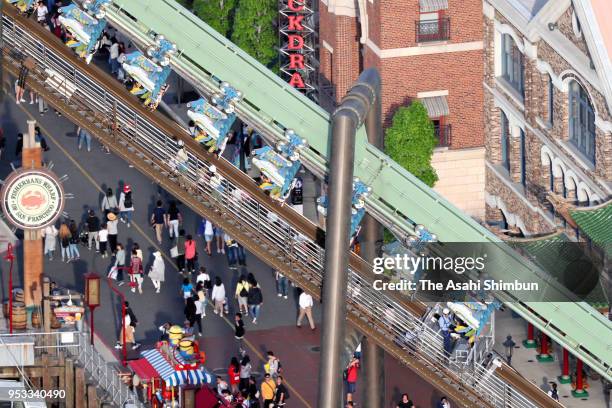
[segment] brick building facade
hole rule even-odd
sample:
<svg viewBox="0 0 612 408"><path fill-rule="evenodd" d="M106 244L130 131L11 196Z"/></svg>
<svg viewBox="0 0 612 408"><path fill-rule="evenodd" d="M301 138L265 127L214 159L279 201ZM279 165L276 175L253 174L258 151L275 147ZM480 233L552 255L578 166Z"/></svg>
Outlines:
<svg viewBox="0 0 612 408"><path fill-rule="evenodd" d="M612 67L610 60L612 39L599 20L607 13L608 23L612 17L609 6L597 11L599 0L552 0L541 2L526 0L484 0L484 58L485 62L484 101L486 163L486 219L489 224L506 229L521 231L524 235L543 234L563 227L570 236L576 234L555 213L546 196L552 192L581 205L590 206L608 200L612 192Z"/></svg>
<svg viewBox="0 0 612 408"><path fill-rule="evenodd" d="M414 99L420 99L426 107L435 126L440 142L432 160L439 177L435 189L460 208L476 218L484 218L484 170L483 91L482 87L483 61L482 0L321 0L319 4L320 73L325 82L331 82L335 92L335 99L339 101L364 68L376 67L382 76L382 97L383 123L388 126L398 106L407 105Z"/></svg>

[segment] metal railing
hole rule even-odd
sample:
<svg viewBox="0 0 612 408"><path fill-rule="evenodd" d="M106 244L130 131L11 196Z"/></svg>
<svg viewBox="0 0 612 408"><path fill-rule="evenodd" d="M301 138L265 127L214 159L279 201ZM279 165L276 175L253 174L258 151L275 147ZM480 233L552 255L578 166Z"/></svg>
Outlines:
<svg viewBox="0 0 612 408"><path fill-rule="evenodd" d="M40 358L44 352L51 358L61 359L65 356L72 356L79 364L83 366L86 373L105 394L100 399L111 402L118 407L122 407L127 403L134 404L137 408L144 407L139 401L135 393L130 390L127 385L122 382L119 376L119 372L111 362L106 361L90 343L89 334L77 331L70 331L66 332L51 332L0 334L0 344L4 344L8 339L29 338L34 339L34 351L35 359ZM25 384L31 384L21 369Z"/></svg>
<svg viewBox="0 0 612 408"><path fill-rule="evenodd" d="M285 220L279 218L272 210L272 204L258 201L224 178L219 189L212 188L207 170L210 163L187 148L188 157L187 170L179 173L175 169L176 143L172 136L155 127L153 123L86 74L56 53L5 15L3 20L6 45L19 48L35 59L39 66L52 69L76 86L76 92L70 97L58 95L79 110L87 111L84 116L95 116L100 123L116 123L120 126L109 135L132 154L136 155L150 165L153 170L181 188L211 210L222 212L226 222L240 227L258 239L261 245L269 248L267 256L281 259L297 273L320 290L323 274L324 249L302 234ZM481 398L473 402L479 406L485 401L494 406L503 407L508 394L512 395L513 407L532 407L536 405L493 374L484 379L483 372L451 360L442 351L440 334L430 328L392 297L373 288L373 275L349 269L348 309L354 321L364 322L361 328L376 334L383 339L393 339L390 347L401 348L404 362L415 358L438 376L475 392ZM45 81L36 73L31 73L32 80ZM315 298L321 295L311 290Z"/></svg>
<svg viewBox="0 0 612 408"><path fill-rule="evenodd" d="M438 19L428 20L417 20L415 23L415 35L417 43L440 41L445 41L450 39L450 17L442 17Z"/></svg>
<svg viewBox="0 0 612 408"><path fill-rule="evenodd" d="M438 125L434 125L434 133L438 142L437 147L446 147L450 146L451 142L452 128L450 124L447 124L442 126Z"/></svg>

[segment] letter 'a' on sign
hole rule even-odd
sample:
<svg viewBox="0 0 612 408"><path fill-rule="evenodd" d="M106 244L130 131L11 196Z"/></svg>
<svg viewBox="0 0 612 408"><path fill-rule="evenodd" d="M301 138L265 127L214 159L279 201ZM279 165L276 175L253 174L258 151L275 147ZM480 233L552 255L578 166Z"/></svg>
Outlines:
<svg viewBox="0 0 612 408"><path fill-rule="evenodd" d="M304 44L304 40L302 36L294 34L290 34L289 36L288 34L288 44L287 48L291 50L298 50L303 48Z"/></svg>
<svg viewBox="0 0 612 408"><path fill-rule="evenodd" d="M299 72L294 72L291 77L290 81L289 82L290 85L296 88L305 88L305 85L303 80Z"/></svg>

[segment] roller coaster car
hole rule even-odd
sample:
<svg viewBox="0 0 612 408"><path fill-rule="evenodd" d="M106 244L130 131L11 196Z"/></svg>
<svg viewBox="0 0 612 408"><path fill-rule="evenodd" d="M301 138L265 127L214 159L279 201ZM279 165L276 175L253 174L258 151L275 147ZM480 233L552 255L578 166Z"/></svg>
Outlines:
<svg viewBox="0 0 612 408"><path fill-rule="evenodd" d="M106 25L106 20L102 19L105 15L105 9L110 0L99 0L93 1L89 0L83 4L87 11L83 11L74 3L68 6L59 8L60 15L58 19L59 23L74 37L66 42L67 47L74 48L79 57L84 58L88 64L97 50L98 41Z"/></svg>
<svg viewBox="0 0 612 408"><path fill-rule="evenodd" d="M21 14L30 15L33 13L35 4L35 0L7 0L8 2L9 3L15 5L15 6Z"/></svg>
<svg viewBox="0 0 612 408"><path fill-rule="evenodd" d="M147 49L147 53L148 57L140 51L136 51L126 56L126 61L121 65L128 75L135 80L136 84L132 89L131 93L137 95L142 99L145 106L151 110L156 109L163 95L168 89L166 82L171 70L169 66L170 56L176 52L176 46L168 41L163 36L157 35L155 44Z"/></svg>
<svg viewBox="0 0 612 408"><path fill-rule="evenodd" d="M351 216L351 221L350 242L352 244L359 233L361 228L360 224L365 214L365 198L370 194L371 188L367 186L357 178L355 178L353 184L353 186ZM327 216L327 211L328 201L327 196L322 196L317 199L317 209L323 216Z"/></svg>
<svg viewBox="0 0 612 408"><path fill-rule="evenodd" d="M215 151L221 147L236 117L233 113L227 114L207 101L204 97L186 104L189 109L187 113L189 118L194 121L198 132L195 136L196 140L208 147L211 151Z"/></svg>
<svg viewBox="0 0 612 408"><path fill-rule="evenodd" d="M270 181L271 186L261 185L259 186L265 190L271 190L271 196L280 201L285 201L294 186L295 181L294 179L301 165L299 159L301 150L307 145L305 140L301 139L291 130L286 130L284 139L276 144L277 152L269 146L265 146L254 151L253 165L257 167Z"/></svg>

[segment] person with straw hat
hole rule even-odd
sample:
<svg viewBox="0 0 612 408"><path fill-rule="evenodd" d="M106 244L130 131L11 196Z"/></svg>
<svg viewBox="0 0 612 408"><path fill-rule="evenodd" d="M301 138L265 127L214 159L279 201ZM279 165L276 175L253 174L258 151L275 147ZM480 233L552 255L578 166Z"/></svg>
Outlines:
<svg viewBox="0 0 612 408"><path fill-rule="evenodd" d="M112 211L107 213L107 218L108 242L110 252L114 255L117 251L118 224L118 218L116 214Z"/></svg>

